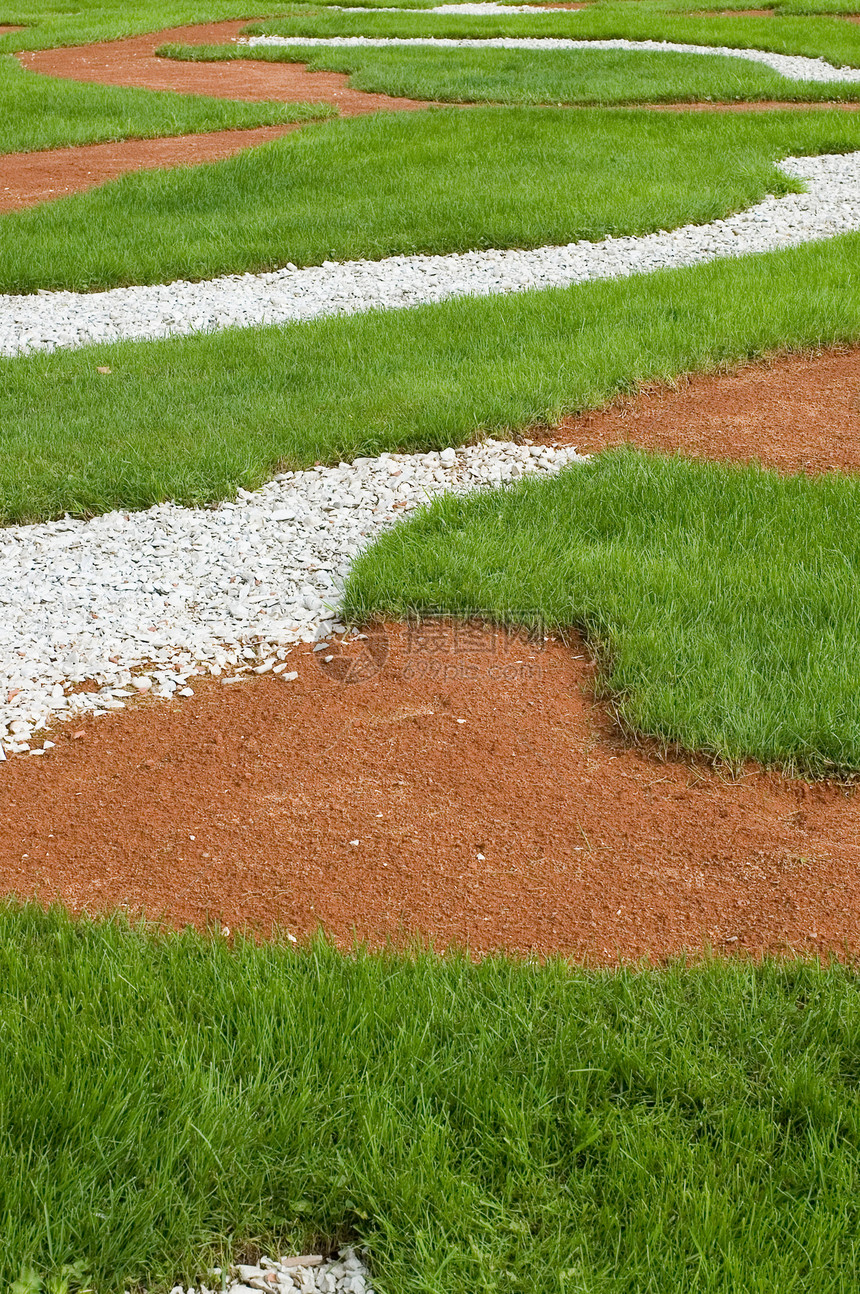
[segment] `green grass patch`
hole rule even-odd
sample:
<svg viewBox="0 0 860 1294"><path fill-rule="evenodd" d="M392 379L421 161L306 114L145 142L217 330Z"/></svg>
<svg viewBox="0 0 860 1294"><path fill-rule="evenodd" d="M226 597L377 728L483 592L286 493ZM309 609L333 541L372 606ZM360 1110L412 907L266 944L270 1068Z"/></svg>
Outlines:
<svg viewBox="0 0 860 1294"><path fill-rule="evenodd" d="M17 358L0 364L0 519L5 522L142 507L167 499L197 505L229 497L237 487L256 488L281 464L298 467L394 450L436 449L490 432L501 436L603 402L648 380L708 369L778 350L860 341L860 234L786 251L635 278L492 298L454 300L428 307L150 342L129 342Z"/></svg>
<svg viewBox="0 0 860 1294"><path fill-rule="evenodd" d="M821 102L860 100L860 86L841 83L824 84L791 82L768 68L728 57L673 53L643 53L626 50L586 51L511 51L502 49L321 47L173 46L160 47L159 55L187 61L232 61L238 59L275 62L306 62L311 71L324 70L349 73L352 88L397 96L444 102L490 102L510 104L562 104L606 106L617 104L752 101Z"/></svg>
<svg viewBox="0 0 860 1294"><path fill-rule="evenodd" d="M449 109L323 123L226 160L202 166L129 174L100 188L0 218L0 292L31 292L40 289L90 289L277 268L289 262L305 266L326 260L557 244L711 221L753 204L767 194L801 188L773 166L784 155L847 151L860 147L860 118L838 111L804 114L777 111L742 120L721 115L543 109L475 108L467 112Z"/></svg>
<svg viewBox="0 0 860 1294"><path fill-rule="evenodd" d="M826 16L786 14L775 18L693 12L694 4L665 0L601 0L584 10L538 12L521 15L425 15L419 6L401 6L416 10L408 14L353 14L326 11L325 4L295 7L287 17L249 24L249 34L310 35L370 35L505 36L562 36L578 39L662 40L700 45L758 49L823 58L838 67L860 65L860 31L852 24Z"/></svg>
<svg viewBox="0 0 860 1294"><path fill-rule="evenodd" d="M331 116L334 110L325 105L241 102L202 96L188 96L170 92L97 85L44 76L24 70L12 57L0 57L0 153L22 152L130 138L147 138L252 127Z"/></svg>
<svg viewBox="0 0 860 1294"><path fill-rule="evenodd" d="M493 958L474 964L463 956L339 954L321 941L305 949L163 933L8 906L0 911L0 1022L4 1051L0 1090L0 1282L8 1290L24 1263L47 1275L78 1261L102 1294L144 1285L155 1294L205 1274L209 1262L250 1238L300 1251L331 1238L367 1244L378 1294L492 1294L503 1289L516 1294L676 1294L680 1290L797 1294L852 1290L857 1282L860 990L855 973L835 966L710 962L699 967L597 972Z"/></svg>
<svg viewBox="0 0 860 1294"><path fill-rule="evenodd" d="M345 613L359 623L378 614L397 618L434 608L467 616L477 610L502 623L526 615L556 631L574 627L584 634L602 667L601 684L624 728L737 763L747 757L816 775L847 774L860 771L860 606L855 595L860 579L860 548L855 521L860 505L860 480L839 475L784 478L755 466L689 462L625 449L602 454L550 481L531 481L465 498L446 496L376 542L354 565L346 591Z"/></svg>

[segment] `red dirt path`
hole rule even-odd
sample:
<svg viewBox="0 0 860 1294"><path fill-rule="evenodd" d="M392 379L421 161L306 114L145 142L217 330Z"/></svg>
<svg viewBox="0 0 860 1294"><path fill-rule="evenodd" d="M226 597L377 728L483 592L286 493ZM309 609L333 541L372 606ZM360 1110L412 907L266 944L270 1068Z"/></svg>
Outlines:
<svg viewBox="0 0 860 1294"><path fill-rule="evenodd" d="M429 629L421 636L393 626L390 657L378 674L346 684L331 680L306 648L293 652L294 684L267 675L229 688L212 679L196 682L193 699L151 704L57 728L55 749L40 758L13 758L0 767L0 891L63 900L76 910L100 911L120 905L177 923L216 920L265 933L275 921L300 936L321 924L343 943L355 932L373 941L414 933L474 948L557 951L600 962L713 947L724 952L860 953L860 800L839 785L808 785L751 767L737 780L692 758L661 760L653 749L626 746L589 693L594 675L581 646L552 643L543 650L490 633ZM696 378L565 424L562 434L587 450L622 441L722 458L758 457L786 471L860 467L860 349L778 361L714 378Z"/></svg>

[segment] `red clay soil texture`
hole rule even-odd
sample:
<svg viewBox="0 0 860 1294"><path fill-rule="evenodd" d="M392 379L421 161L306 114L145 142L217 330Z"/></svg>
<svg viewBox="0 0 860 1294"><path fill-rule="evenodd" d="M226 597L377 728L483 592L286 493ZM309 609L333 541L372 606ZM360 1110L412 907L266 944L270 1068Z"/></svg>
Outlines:
<svg viewBox="0 0 860 1294"><path fill-rule="evenodd" d="M233 21L171 29L148 35L78 47L71 47L25 52L17 56L25 68L48 75L86 82L162 90L250 101L319 102L334 104L346 116L384 110L406 110L427 107L427 103L349 89L346 73L307 73L304 64L283 64L245 60L223 63L193 63L155 57L154 50L165 43L224 44L234 39L247 25L247 21Z"/></svg>
<svg viewBox="0 0 860 1294"><path fill-rule="evenodd" d="M849 957L860 951L860 803L841 787L790 782L754 769L735 780L693 760L662 762L646 750L625 748L601 708L587 699L593 673L578 643L535 645L478 627L429 626L417 630L389 625L372 655L359 643L350 680L334 678L307 648L290 658L300 678L288 683L270 675L227 687L214 679L195 684L195 697L89 720L43 757L8 760L0 778L0 890L93 912L120 907L177 924L213 922L266 935L275 924L301 938L321 926L345 946L357 935L375 945L419 935L441 947L459 942L475 951L557 952L603 963L712 947L722 952L830 952Z"/></svg>
<svg viewBox="0 0 860 1294"><path fill-rule="evenodd" d="M613 403L607 409L570 418L546 433L546 438L574 444L585 453L628 442L649 450L681 453L709 459L756 460L784 472L860 471L860 348L840 352L776 359L716 377L699 375L680 379L674 388L655 384L631 398Z"/></svg>
<svg viewBox="0 0 860 1294"><path fill-rule="evenodd" d="M122 141L17 154L0 155L0 211L20 208L59 198L97 186L127 172L216 161L248 148L266 143L300 127L301 123L244 130L230 130L176 137Z"/></svg>
<svg viewBox="0 0 860 1294"><path fill-rule="evenodd" d="M185 702L150 703L57 729L56 748L39 758L11 758L0 771L0 892L64 901L76 911L122 907L176 923L220 923L265 934L276 924L301 937L321 925L343 945L357 935L375 944L416 935L483 951L558 952L600 964L700 950L855 955L860 951L860 804L852 788L790 780L750 765L736 778L693 757L663 759L653 747L625 744L592 694L593 670L579 641L533 644L480 626L388 626L342 654L296 649L289 660L300 676L292 683L268 675L228 686L207 678ZM718 458L758 458L786 471L860 467L860 350L758 366L715 378L696 378L565 425L566 436L590 451L621 441Z"/></svg>

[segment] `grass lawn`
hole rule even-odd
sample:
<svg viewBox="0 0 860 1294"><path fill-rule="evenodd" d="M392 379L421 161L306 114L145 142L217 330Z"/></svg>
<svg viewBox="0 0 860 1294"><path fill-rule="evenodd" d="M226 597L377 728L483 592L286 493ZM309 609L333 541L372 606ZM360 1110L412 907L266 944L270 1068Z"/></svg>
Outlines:
<svg viewBox="0 0 860 1294"><path fill-rule="evenodd" d="M602 667L602 686L624 728L735 762L747 756L808 774L846 774L860 772L860 707L857 690L860 649L860 547L855 522L860 504L860 480L839 475L785 478L757 467L690 462L626 449L603 453L549 481L530 481L463 499L445 495L413 519L381 537L355 564L346 591L346 615L360 623L378 614L397 619L433 608L467 616L477 610L501 622L520 620L524 612L556 631L574 627L584 633Z"/></svg>
<svg viewBox="0 0 860 1294"><path fill-rule="evenodd" d="M765 67L727 57L626 51L509 51L504 49L308 47L201 46L168 44L157 50L163 56L190 61L230 61L243 58L273 62L307 62L310 69L348 72L352 88L398 96L449 102L493 102L509 104L569 104L607 106L612 104L750 101L823 102L860 100L860 85L799 83L787 79Z"/></svg>
<svg viewBox="0 0 860 1294"><path fill-rule="evenodd" d="M769 192L779 194L802 187L773 167L784 155L848 151L860 148L860 117L835 111L804 114L777 111L743 119L716 114L683 115L539 108L452 109L328 122L220 162L187 168L131 174L89 192L0 217L0 292L101 288L131 283L152 283L345 259L556 244L707 222L751 205Z"/></svg>
<svg viewBox="0 0 860 1294"><path fill-rule="evenodd" d="M14 58L0 57L0 153L13 153L129 138L146 138L259 126L329 116L334 110L325 105L239 102L202 96L189 96L168 92L77 83L71 80L47 77L24 70Z"/></svg>
<svg viewBox="0 0 860 1294"><path fill-rule="evenodd" d="M860 234L797 249L639 277L494 298L458 299L414 310L379 312L281 327L229 331L153 342L128 342L18 358L0 363L0 414L4 451L0 458L0 520L5 522L142 507L167 499L196 505L228 497L239 486L258 488L280 464L304 466L393 450L419 450L457 444L487 431L502 435L556 419L566 411L594 407L646 380L708 369L770 352L860 340Z"/></svg>
<svg viewBox="0 0 860 1294"><path fill-rule="evenodd" d="M296 6L288 17L249 24L248 33L290 35L483 36L563 36L579 39L624 38L632 40L663 40L685 43L759 49L823 58L836 66L860 66L860 32L855 25L828 17L803 16L751 17L679 12L684 7L673 0L599 0L584 11L552 11L510 16L426 15L417 6L412 14L355 14L328 12L325 5Z"/></svg>
<svg viewBox="0 0 860 1294"><path fill-rule="evenodd" d="M10 907L0 910L0 1025L5 1049L0 1088L0 1283L7 1290L25 1264L49 1275L76 1261L102 1294L143 1283L155 1294L205 1273L208 1262L252 1238L302 1252L327 1239L368 1244L377 1294L533 1294L676 1294L681 1290L805 1294L852 1290L860 1277L857 1241L860 1134L857 1106L860 989L854 972L833 966L726 963L609 973L493 958L476 965L458 956L341 955L322 943L303 950L178 934L155 935L117 923L74 922L60 913Z"/></svg>

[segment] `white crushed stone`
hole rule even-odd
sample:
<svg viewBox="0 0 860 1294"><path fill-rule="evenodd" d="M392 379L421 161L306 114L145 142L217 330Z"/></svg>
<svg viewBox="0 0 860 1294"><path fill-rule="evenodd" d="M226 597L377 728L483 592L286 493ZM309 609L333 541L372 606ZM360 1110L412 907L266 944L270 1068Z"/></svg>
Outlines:
<svg viewBox="0 0 860 1294"><path fill-rule="evenodd" d="M113 512L85 522L72 519L0 530L0 753L40 753L29 748L33 731L84 713L97 714L125 708L139 694L173 697L193 694L188 681L203 671L232 683L254 672L275 672L285 681L297 676L287 669L290 646L345 631L338 619L342 586L356 554L386 529L433 496L449 490L461 493L538 473L553 473L582 459L573 450L489 441L475 446L414 455L384 454L333 467L283 473L257 492L240 491L235 499L210 510L165 504L137 513ZM72 692L73 687L91 679L100 686L97 692Z"/></svg>
<svg viewBox="0 0 860 1294"><path fill-rule="evenodd" d="M223 1285L219 1279L217 1287L210 1288L204 1283L187 1287L175 1285L169 1294L220 1294L223 1289L229 1294L305 1294L374 1294L369 1271L351 1247L341 1249L336 1260L325 1262L321 1255L302 1255L297 1258L283 1257L276 1260L263 1257L258 1265L241 1264L230 1269L230 1277ZM219 1278L222 1273L218 1270L212 1274Z"/></svg>
<svg viewBox="0 0 860 1294"><path fill-rule="evenodd" d="M446 3L423 9L392 7L326 5L325 12L335 11L350 13L396 13L422 16L428 14L449 15L453 14L473 16L503 16L528 13L534 14L548 13L554 16L558 11L543 8L538 4L513 5L497 3L492 0L481 0L475 3ZM582 12L574 10L569 12Z"/></svg>
<svg viewBox="0 0 860 1294"><path fill-rule="evenodd" d="M860 83L860 68L844 66L836 67L823 59L797 55L785 55L763 50L721 46L710 46L662 41L632 41L621 38L609 39L581 39L542 37L455 38L425 37L373 37L351 36L329 37L300 37L271 35L242 38L236 43L254 46L347 46L368 47L495 48L509 50L539 51L544 50L625 50L654 53L672 53L728 57L763 64L791 81L823 83ZM412 14L425 11L405 10Z"/></svg>
<svg viewBox="0 0 860 1294"><path fill-rule="evenodd" d="M807 184L807 193L773 196L727 219L639 236L623 236L527 250L492 250L443 255L396 256L377 261L323 262L321 266L298 269L292 264L275 272L229 276L203 282L128 287L98 293L44 292L28 296L0 296L0 356L125 339L148 339L237 327L304 321L331 314L350 314L372 309L413 307L463 295L488 295L554 287L692 265L722 257L767 252L860 230L860 152L783 160L782 170Z"/></svg>

